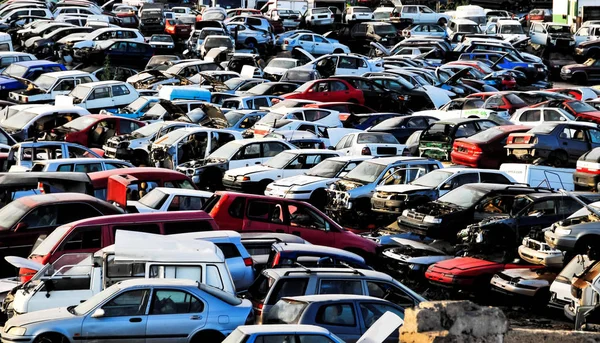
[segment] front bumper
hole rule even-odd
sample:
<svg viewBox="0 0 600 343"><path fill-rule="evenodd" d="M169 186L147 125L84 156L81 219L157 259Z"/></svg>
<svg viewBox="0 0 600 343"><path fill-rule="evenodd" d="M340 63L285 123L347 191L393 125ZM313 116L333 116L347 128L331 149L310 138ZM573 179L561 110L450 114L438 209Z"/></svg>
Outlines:
<svg viewBox="0 0 600 343"><path fill-rule="evenodd" d="M491 283L491 289L497 292L511 296L524 296L533 298L538 288L528 289L530 288L524 288L520 285L514 282L510 282L502 279L502 278L495 276L491 279L490 285Z"/></svg>
<svg viewBox="0 0 600 343"><path fill-rule="evenodd" d="M526 246L520 245L518 249L519 256L525 261L532 264L548 266L553 267L561 267L563 264L563 255L559 250L555 253L546 253L535 250L530 248Z"/></svg>
<svg viewBox="0 0 600 343"><path fill-rule="evenodd" d="M227 178L223 178L222 183L225 189L230 191L234 191L238 192L256 194L260 194L259 190L259 182L251 181L240 181L233 179L234 180Z"/></svg>
<svg viewBox="0 0 600 343"><path fill-rule="evenodd" d="M573 73L563 73L561 70L560 75L561 79L567 81L571 80L573 76Z"/></svg>
<svg viewBox="0 0 600 343"><path fill-rule="evenodd" d="M103 147L105 154L106 159L107 158L116 158L128 160L133 156L133 153L131 149L125 148L121 148L109 147L105 145Z"/></svg>
<svg viewBox="0 0 600 343"><path fill-rule="evenodd" d="M265 190L264 195L288 199L299 200L305 201L310 199L311 195L311 190L301 191L294 191L290 189L292 188L274 187L270 186Z"/></svg>
<svg viewBox="0 0 600 343"><path fill-rule="evenodd" d="M32 342L34 338L33 336L20 336L10 335L6 333L2 333L1 338L1 342L4 343L14 343L16 342L21 343Z"/></svg>
<svg viewBox="0 0 600 343"><path fill-rule="evenodd" d="M550 247L565 251L570 251L574 250L576 242L577 241L575 237L567 236L557 236L553 231L547 230L549 231L545 231L544 236L546 242Z"/></svg>
<svg viewBox="0 0 600 343"><path fill-rule="evenodd" d="M382 213L391 214L397 214L399 217L406 206L406 199L398 200L391 200L372 197L371 200L371 206L373 211Z"/></svg>

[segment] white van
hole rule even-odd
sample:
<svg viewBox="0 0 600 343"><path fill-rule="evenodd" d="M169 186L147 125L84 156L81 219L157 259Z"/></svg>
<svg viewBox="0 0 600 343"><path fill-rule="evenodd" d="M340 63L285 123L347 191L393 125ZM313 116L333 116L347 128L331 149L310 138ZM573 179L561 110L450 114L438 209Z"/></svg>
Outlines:
<svg viewBox="0 0 600 343"><path fill-rule="evenodd" d="M574 191L573 173L575 172L575 169L563 168L557 168L546 166L516 163L505 163L501 165L499 170L505 172L512 177L519 183L528 184L532 187L545 187L557 190L562 189L569 191Z"/></svg>
<svg viewBox="0 0 600 343"><path fill-rule="evenodd" d="M117 230L115 244L96 252L93 256L88 253L75 253L63 255L53 263L43 266L30 281L20 286L9 294L4 305L9 317L39 310L76 305L118 282L133 278L170 278L191 279L223 290L233 295L236 291L222 251L213 243L205 240L185 239L139 232ZM32 262L23 258L21 267L31 267Z"/></svg>
<svg viewBox="0 0 600 343"><path fill-rule="evenodd" d="M7 33L1 32L0 35L0 51L13 51L13 46L11 36Z"/></svg>

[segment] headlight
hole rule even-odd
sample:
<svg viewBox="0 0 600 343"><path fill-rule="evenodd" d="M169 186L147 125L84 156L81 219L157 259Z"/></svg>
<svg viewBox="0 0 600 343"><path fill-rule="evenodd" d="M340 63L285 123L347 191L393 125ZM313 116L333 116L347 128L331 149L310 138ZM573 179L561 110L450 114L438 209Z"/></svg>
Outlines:
<svg viewBox="0 0 600 343"><path fill-rule="evenodd" d="M173 45L168 45L168 48L171 49L173 48Z"/></svg>
<svg viewBox="0 0 600 343"><path fill-rule="evenodd" d="M18 336L22 336L25 335L26 331L26 328L22 327L11 327L8 331L7 333L10 335Z"/></svg>
<svg viewBox="0 0 600 343"><path fill-rule="evenodd" d="M443 221L441 220L443 219L430 216L429 215L424 217L423 222L435 224L439 224Z"/></svg>
<svg viewBox="0 0 600 343"><path fill-rule="evenodd" d="M402 216L408 216L409 210L405 210L402 212Z"/></svg>
<svg viewBox="0 0 600 343"><path fill-rule="evenodd" d="M556 44L556 39L553 39L551 40L550 41L551 44Z"/></svg>
<svg viewBox="0 0 600 343"><path fill-rule="evenodd" d="M534 65L532 64L527 64L527 68L534 68Z"/></svg>
<svg viewBox="0 0 600 343"><path fill-rule="evenodd" d="M565 68L564 69L563 67L562 72L567 74L572 72L571 69Z"/></svg>
<svg viewBox="0 0 600 343"><path fill-rule="evenodd" d="M553 232L558 236L566 236L570 234L571 232L571 230L569 229L562 229L558 228Z"/></svg>
<svg viewBox="0 0 600 343"><path fill-rule="evenodd" d="M273 190L272 189L271 187L267 187L266 186L265 191L269 192Z"/></svg>

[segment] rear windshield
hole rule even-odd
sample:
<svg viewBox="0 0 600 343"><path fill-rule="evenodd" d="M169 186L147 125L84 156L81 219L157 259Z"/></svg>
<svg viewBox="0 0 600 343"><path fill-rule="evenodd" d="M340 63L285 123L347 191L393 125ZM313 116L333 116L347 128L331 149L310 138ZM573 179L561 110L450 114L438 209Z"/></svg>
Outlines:
<svg viewBox="0 0 600 343"><path fill-rule="evenodd" d="M270 296L266 301L266 305L274 305L283 297L298 296L305 295L306 290L309 278L284 278L286 279L281 279L276 283Z"/></svg>
<svg viewBox="0 0 600 343"><path fill-rule="evenodd" d="M369 143L378 144L376 143L385 144L399 144L396 138L391 134L369 133L362 133L358 135L357 142L359 144L371 144Z"/></svg>
<svg viewBox="0 0 600 343"><path fill-rule="evenodd" d="M275 282L276 280L262 273L251 285L248 290L249 297L253 300L258 301L264 301L269 291Z"/></svg>
<svg viewBox="0 0 600 343"><path fill-rule="evenodd" d="M293 300L283 299L276 303L269 312L263 324L297 324L301 315L304 310L308 305L308 303Z"/></svg>

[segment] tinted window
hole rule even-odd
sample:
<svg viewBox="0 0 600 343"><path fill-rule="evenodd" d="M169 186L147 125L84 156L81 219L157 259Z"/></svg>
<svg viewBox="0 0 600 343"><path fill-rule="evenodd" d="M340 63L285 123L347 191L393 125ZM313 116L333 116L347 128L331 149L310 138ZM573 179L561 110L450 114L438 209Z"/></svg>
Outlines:
<svg viewBox="0 0 600 343"><path fill-rule="evenodd" d="M353 305L351 303L345 304L336 303L332 305L325 305L321 307L318 311L316 318L316 323L321 324L329 325L346 326L356 326L356 317Z"/></svg>
<svg viewBox="0 0 600 343"><path fill-rule="evenodd" d="M360 280L322 280L320 284L319 294L347 294L362 295L362 285Z"/></svg>
<svg viewBox="0 0 600 343"><path fill-rule="evenodd" d="M175 221L169 222L164 223L164 233L167 235L183 233L195 232L212 231L212 227L208 221Z"/></svg>
<svg viewBox="0 0 600 343"><path fill-rule="evenodd" d="M246 198L244 198L238 197L233 200L228 210L229 215L233 217L234 218L238 218L242 219L243 217L245 205Z"/></svg>
<svg viewBox="0 0 600 343"><path fill-rule="evenodd" d="M271 296L268 300L267 305L273 305L283 297L296 296L305 295L306 289L308 282L308 278L288 278L286 279L280 279L273 289Z"/></svg>
<svg viewBox="0 0 600 343"><path fill-rule="evenodd" d="M219 247L223 253L225 258L228 259L228 258L241 257L241 255L238 249L235 244L229 243L215 243L217 247Z"/></svg>
<svg viewBox="0 0 600 343"><path fill-rule="evenodd" d="M525 122L535 122L540 121L540 112L539 110L536 110L532 111L527 111L525 112L521 115L519 120Z"/></svg>
<svg viewBox="0 0 600 343"><path fill-rule="evenodd" d="M504 176L504 175L496 173L489 173L483 172L481 173L480 174L482 183L494 183L507 184L511 183L509 179Z"/></svg>
<svg viewBox="0 0 600 343"><path fill-rule="evenodd" d="M185 313L198 313L202 312L204 308L204 304L199 300L197 298L186 292L177 290L158 290L154 292L150 313L152 315L178 314Z"/></svg>
<svg viewBox="0 0 600 343"><path fill-rule="evenodd" d="M283 224L285 220L281 205L276 203L253 200L250 200L248 206L247 217L254 220L276 223L277 224Z"/></svg>
<svg viewBox="0 0 600 343"><path fill-rule="evenodd" d="M158 225L159 224L137 224L131 223L133 224L123 225L116 225L112 227L113 234L113 238L117 230L134 231L139 232L143 232L156 234L160 234L160 229Z"/></svg>
<svg viewBox="0 0 600 343"><path fill-rule="evenodd" d="M150 291L143 289L141 290L134 290L122 293L104 305L102 308L105 312L104 317L133 316L144 315Z"/></svg>
<svg viewBox="0 0 600 343"><path fill-rule="evenodd" d="M91 227L82 227L77 229L73 232L70 235L58 250L61 251L70 251L86 249L102 249L101 239L102 227L100 226L93 226Z"/></svg>
<svg viewBox="0 0 600 343"><path fill-rule="evenodd" d="M402 318L404 318L404 312L395 307L390 305L378 303L368 303L360 303L359 306L363 319L363 323L366 328L370 328L383 314L389 311L397 315Z"/></svg>

